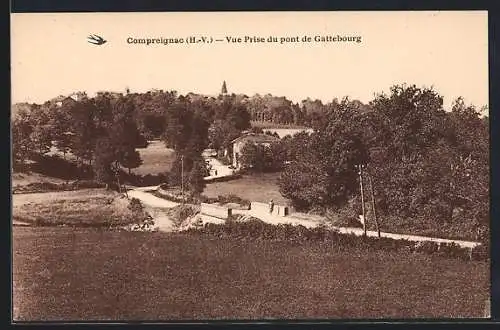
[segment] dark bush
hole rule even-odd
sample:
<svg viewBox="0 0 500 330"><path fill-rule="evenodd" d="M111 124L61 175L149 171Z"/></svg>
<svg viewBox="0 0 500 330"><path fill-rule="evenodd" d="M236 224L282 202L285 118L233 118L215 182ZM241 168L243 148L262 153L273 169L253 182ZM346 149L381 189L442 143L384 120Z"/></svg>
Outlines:
<svg viewBox="0 0 500 330"><path fill-rule="evenodd" d="M218 198L209 197L202 195L200 197L200 202L209 204L213 204L218 202Z"/></svg>
<svg viewBox="0 0 500 330"><path fill-rule="evenodd" d="M224 182L234 180L240 178L241 178L242 175L240 174L233 174L231 175L214 178L206 181L211 183L216 182Z"/></svg>
<svg viewBox="0 0 500 330"><path fill-rule="evenodd" d="M38 192L55 191L67 190L65 185L64 184L62 185L53 183L45 182L38 182L34 183L30 183L26 185L13 187L12 191L14 194L19 193L34 193Z"/></svg>
<svg viewBox="0 0 500 330"><path fill-rule="evenodd" d="M142 203L139 199L135 198L132 198L129 202L128 209L135 214L143 212L144 208L143 204Z"/></svg>
<svg viewBox="0 0 500 330"><path fill-rule="evenodd" d="M105 187L105 184L92 180L81 180L71 183L72 188L75 189L84 189L97 188L101 188Z"/></svg>
<svg viewBox="0 0 500 330"><path fill-rule="evenodd" d="M185 193L184 197L177 191L170 191L159 188L162 190L150 192L152 193L151 194L157 197L161 198L178 203L182 203L182 202L194 204L198 204L199 200L193 196L187 193Z"/></svg>
<svg viewBox="0 0 500 330"><path fill-rule="evenodd" d="M125 171L121 171L120 176L124 182L136 186L155 186L167 183L167 175L162 173L154 175L149 174L145 175L140 175L132 173L130 174Z"/></svg>
<svg viewBox="0 0 500 330"><path fill-rule="evenodd" d="M39 173L52 177L70 180L75 178L84 179L91 179L93 175L92 169L89 165L85 164L80 164L78 165L70 161L64 159L56 155L48 156L50 155L36 155L33 160L36 162L31 165L31 171Z"/></svg>

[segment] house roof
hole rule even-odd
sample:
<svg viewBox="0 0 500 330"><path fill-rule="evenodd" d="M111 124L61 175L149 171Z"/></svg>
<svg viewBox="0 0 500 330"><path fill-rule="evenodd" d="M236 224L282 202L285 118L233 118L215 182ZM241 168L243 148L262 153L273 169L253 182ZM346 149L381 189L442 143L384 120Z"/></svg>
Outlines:
<svg viewBox="0 0 500 330"><path fill-rule="evenodd" d="M231 141L231 143L241 142L242 141L246 142L261 143L269 143L279 141L280 139L274 136L269 135L265 134L260 134L250 133L241 136Z"/></svg>

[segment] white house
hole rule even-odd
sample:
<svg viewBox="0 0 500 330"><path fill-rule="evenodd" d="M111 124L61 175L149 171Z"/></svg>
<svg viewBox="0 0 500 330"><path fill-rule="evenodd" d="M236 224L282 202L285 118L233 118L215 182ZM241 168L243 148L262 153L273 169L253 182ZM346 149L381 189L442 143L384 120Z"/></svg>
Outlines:
<svg viewBox="0 0 500 330"><path fill-rule="evenodd" d="M73 102L77 102L81 100L84 95L85 97L85 93L73 93L68 96L64 96L62 95L53 99L52 102L56 102L54 103L59 107L61 107L62 106L64 102L68 101Z"/></svg>

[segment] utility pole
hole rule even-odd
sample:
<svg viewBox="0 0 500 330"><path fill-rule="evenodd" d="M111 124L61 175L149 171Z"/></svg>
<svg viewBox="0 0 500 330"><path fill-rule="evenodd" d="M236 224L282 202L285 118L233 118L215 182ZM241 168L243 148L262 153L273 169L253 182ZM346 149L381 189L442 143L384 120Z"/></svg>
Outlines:
<svg viewBox="0 0 500 330"><path fill-rule="evenodd" d="M371 196L372 208L373 213L377 231L379 239L381 236L380 229L377 216L375 202L373 184L372 177L370 172L368 170L368 175L370 187Z"/></svg>
<svg viewBox="0 0 500 330"><path fill-rule="evenodd" d="M363 177L362 172L364 165L358 165L359 171L358 171L360 183L361 200L362 212L363 228L364 236L368 235L367 234L366 222L365 213L364 196L363 181Z"/></svg>
<svg viewBox="0 0 500 330"><path fill-rule="evenodd" d="M181 155L181 188L182 200L182 204L184 204L184 157L185 156Z"/></svg>
<svg viewBox="0 0 500 330"><path fill-rule="evenodd" d="M121 190L120 174L119 171L119 164L116 160L114 165L115 165L113 170L115 174L117 180L118 188L119 193L123 192Z"/></svg>

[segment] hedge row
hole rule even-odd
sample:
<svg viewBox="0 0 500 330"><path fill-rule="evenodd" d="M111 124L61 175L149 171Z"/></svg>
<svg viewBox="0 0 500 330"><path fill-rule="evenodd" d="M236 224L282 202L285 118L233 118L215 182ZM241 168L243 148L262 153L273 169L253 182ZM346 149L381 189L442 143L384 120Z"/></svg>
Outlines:
<svg viewBox="0 0 500 330"><path fill-rule="evenodd" d="M201 202L211 204L219 203L220 204L224 204L233 203L238 204L242 206L246 209L250 208L251 203L249 200L245 199L233 194L229 194L227 195L217 195L219 196L215 198L213 197L201 196L200 198Z"/></svg>
<svg viewBox="0 0 500 330"><path fill-rule="evenodd" d="M39 182L31 183L26 185L18 186L13 187L12 192L13 194L20 193L34 193L52 191L66 191L82 189L95 188L102 188L106 185L95 181L89 180L82 180L68 183L61 183L59 184L47 182Z"/></svg>
<svg viewBox="0 0 500 330"><path fill-rule="evenodd" d="M474 249L460 247L459 245L452 243L416 242L405 240L397 240L389 238L385 238L358 236L351 234L342 234L336 231L330 230L324 227L318 227L309 229L303 226L294 226L289 224L271 225L258 220L250 220L242 222L229 221L224 224L219 224L207 223L204 227L198 228L191 228L185 231L187 234L202 235L208 235L220 238L272 240L301 242L310 241L316 241L327 242L335 248L358 248L368 250L380 250L405 251L430 254L451 258L457 258L465 260L487 260L489 257L488 247L482 245Z"/></svg>
<svg viewBox="0 0 500 330"><path fill-rule="evenodd" d="M186 191L184 198L184 203L195 204L203 203L214 204L218 203L220 204L235 203L241 205L245 209L249 209L251 202L248 200L232 194L226 195L220 195L216 198L212 197L208 197L203 195L199 196L193 196ZM180 203L183 201L181 193L177 190L171 190L165 189L163 185L159 185L161 186L155 191L151 192L155 196L171 201Z"/></svg>
<svg viewBox="0 0 500 330"><path fill-rule="evenodd" d="M224 182L233 180L241 178L243 176L240 174L233 174L231 175L225 176L213 178L204 181L208 182L206 183Z"/></svg>
<svg viewBox="0 0 500 330"><path fill-rule="evenodd" d="M162 173L156 174L154 175L150 174L142 175L131 173L130 174L124 171L121 171L120 176L123 181L129 184L136 186L154 186L162 184L166 182L168 178L166 174Z"/></svg>
<svg viewBox="0 0 500 330"><path fill-rule="evenodd" d="M186 192L183 200L182 194L176 190L174 191L169 191L164 189L160 186L156 191L152 191L151 194L157 197L162 198L166 200L174 202L181 203L184 201L186 203L193 204L197 204L199 201L195 198L191 196L188 192Z"/></svg>

